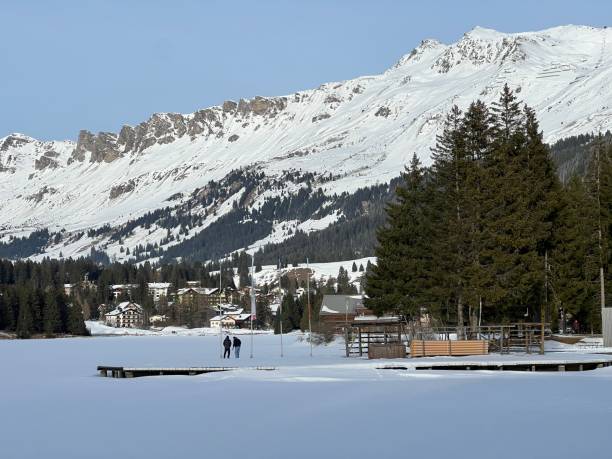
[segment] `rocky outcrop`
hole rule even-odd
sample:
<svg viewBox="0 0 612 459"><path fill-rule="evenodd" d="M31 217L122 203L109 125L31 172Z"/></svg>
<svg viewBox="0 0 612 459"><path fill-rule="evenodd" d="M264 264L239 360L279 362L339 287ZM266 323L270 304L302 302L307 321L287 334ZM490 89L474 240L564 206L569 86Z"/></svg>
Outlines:
<svg viewBox="0 0 612 459"><path fill-rule="evenodd" d="M52 187L49 187L45 185L45 186L38 190L38 192L28 196L27 197L26 199L30 200L36 203L38 203L42 201L46 194L54 194L58 193L58 190Z"/></svg>
<svg viewBox="0 0 612 459"><path fill-rule="evenodd" d="M331 117L332 116L326 113L322 113L324 114L320 114L313 117L312 120L313 123L317 122L321 120L327 119Z"/></svg>
<svg viewBox="0 0 612 459"><path fill-rule="evenodd" d="M136 184L134 180L129 180L129 181L112 187L109 194L110 199L112 200L122 195L130 192L134 190Z"/></svg>
<svg viewBox="0 0 612 459"><path fill-rule="evenodd" d="M233 101L228 101L223 102L222 109L224 113L233 113L236 111L237 107L237 103Z"/></svg>
<svg viewBox="0 0 612 459"><path fill-rule="evenodd" d="M43 170L48 168L52 168L53 169L58 167L59 163L49 155L46 154L35 160L35 170Z"/></svg>
<svg viewBox="0 0 612 459"><path fill-rule="evenodd" d="M117 144L117 135L113 133L101 132L96 135L86 130L82 130L79 134L77 144L71 156L71 160L84 161L89 153L90 162L111 162L123 155Z"/></svg>
<svg viewBox="0 0 612 459"><path fill-rule="evenodd" d="M118 140L118 144L122 147L123 151L126 152L133 150L135 143L136 136L135 131L131 126L124 125L121 130L119 134Z"/></svg>
<svg viewBox="0 0 612 459"><path fill-rule="evenodd" d="M251 114L263 116L265 115L273 117L286 108L287 104L287 97L269 98L265 98L257 95L255 98L249 100L241 99L238 104L237 110L243 117Z"/></svg>
<svg viewBox="0 0 612 459"><path fill-rule="evenodd" d="M382 106L375 112L375 116L378 116L386 118L390 115L391 111L389 108L390 107Z"/></svg>
<svg viewBox="0 0 612 459"><path fill-rule="evenodd" d="M3 152L13 148L18 148L29 143L35 142L35 140L29 137L17 134L8 135L0 145L0 151Z"/></svg>
<svg viewBox="0 0 612 459"><path fill-rule="evenodd" d="M192 140L199 135L212 136L219 138L224 137L223 122L227 116L236 115L244 117L251 115L273 117L286 108L288 100L284 97L266 98L258 96L250 100L241 99L239 103L231 101L225 101L221 107L214 107L200 110L190 115L183 115L175 113L161 113L152 115L147 121L139 124L135 127L124 125L118 134L103 132L94 134L86 130L80 131L78 141L69 161L84 161L89 157L90 162L111 162L127 154L134 153L139 153L156 144L169 144L188 134ZM230 137L229 141L233 142L238 139L238 135ZM41 160L46 164L40 163L40 167L46 167L47 160Z"/></svg>

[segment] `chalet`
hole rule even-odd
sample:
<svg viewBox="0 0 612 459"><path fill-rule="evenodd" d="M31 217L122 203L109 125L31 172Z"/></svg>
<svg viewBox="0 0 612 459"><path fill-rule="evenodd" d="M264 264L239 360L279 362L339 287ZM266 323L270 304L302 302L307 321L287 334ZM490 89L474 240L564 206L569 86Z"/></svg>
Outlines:
<svg viewBox="0 0 612 459"><path fill-rule="evenodd" d="M250 322L251 314L247 313L244 313L242 309L234 312L227 313L227 315L217 316L213 317L210 321L210 328L219 328L220 325L224 328L247 328L250 326Z"/></svg>
<svg viewBox="0 0 612 459"><path fill-rule="evenodd" d="M365 307L363 303L363 297L360 295L324 295L319 315L321 323L330 324L339 327L352 323L356 317L370 315L373 313Z"/></svg>
<svg viewBox="0 0 612 459"><path fill-rule="evenodd" d="M127 301L121 303L113 310L105 314L105 322L108 326L120 328L139 328L143 326L144 322L144 316L143 309L139 304Z"/></svg>
<svg viewBox="0 0 612 459"><path fill-rule="evenodd" d="M168 298L169 291L173 283L163 282L149 282L148 285L148 291L149 295L153 297L154 304L158 304L162 297Z"/></svg>

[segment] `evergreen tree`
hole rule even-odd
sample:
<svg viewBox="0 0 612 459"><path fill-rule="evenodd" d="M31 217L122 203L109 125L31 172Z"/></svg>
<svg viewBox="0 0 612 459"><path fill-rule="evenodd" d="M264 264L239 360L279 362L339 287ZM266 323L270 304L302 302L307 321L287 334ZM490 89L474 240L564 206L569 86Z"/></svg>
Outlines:
<svg viewBox="0 0 612 459"><path fill-rule="evenodd" d="M597 215L593 200L589 196L583 180L575 175L566 186L563 195L563 203L560 214L560 223L555 234L555 247L551 257L551 281L553 288L555 304L574 317L590 329L599 329L600 325L599 282L599 255L597 243Z"/></svg>
<svg viewBox="0 0 612 459"><path fill-rule="evenodd" d="M54 289L50 289L45 295L45 307L43 313L43 325L44 333L49 336L62 332L62 325L60 311L57 299L57 293Z"/></svg>
<svg viewBox="0 0 612 459"><path fill-rule="evenodd" d="M75 335L85 336L89 334L88 330L86 328L81 308L74 304L68 304L67 307L67 333Z"/></svg>
<svg viewBox="0 0 612 459"><path fill-rule="evenodd" d="M376 265L371 265L367 278L365 289L367 294L366 305L378 315L391 311L414 317L419 311L419 307L429 303L430 277L432 257L432 232L428 196L431 196L426 185L423 170L415 154L409 167L404 174L405 185L397 187L397 201L389 204L387 208L388 222L386 226L380 229L378 236L379 245L376 250L378 261Z"/></svg>
<svg viewBox="0 0 612 459"><path fill-rule="evenodd" d="M30 337L33 332L33 321L31 307L31 296L26 288L22 288L19 295L19 314L17 324L17 337L22 339Z"/></svg>

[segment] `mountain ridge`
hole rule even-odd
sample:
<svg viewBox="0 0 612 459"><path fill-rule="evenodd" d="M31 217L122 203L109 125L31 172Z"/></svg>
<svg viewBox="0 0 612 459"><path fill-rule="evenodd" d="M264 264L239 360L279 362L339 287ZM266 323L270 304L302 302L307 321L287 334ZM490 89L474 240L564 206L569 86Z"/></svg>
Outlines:
<svg viewBox="0 0 612 459"><path fill-rule="evenodd" d="M117 226L171 204L178 209L189 204L206 216L206 227L232 210L233 202L246 202L249 209L277 196L297 194L306 184L283 179L290 173L313 174L309 187L320 190L332 203L334 195L384 183L399 175L408 158L414 151L426 165L430 161L430 149L449 109L454 103L463 108L479 97L486 102L496 99L503 84L509 84L519 97L535 109L548 142L572 135L612 129L612 53L605 52L612 39L611 30L580 26L560 26L542 31L509 34L479 27L465 33L461 39L448 45L428 38L382 74L329 83L288 95L230 101L189 114L157 113L135 126L124 125L118 133L80 131L77 141L38 141L22 134L13 134L0 139L0 192L9 198L0 203L0 240L26 235L39 228L76 233L106 225ZM238 169L285 184L272 191L254 187L248 200L241 199L245 189L234 189L207 210L195 201L194 193L214 183L233 183L225 179ZM88 239L77 249L82 252L87 246L114 246L110 240ZM332 219L321 222L308 225L316 230ZM58 254L58 250L49 247L45 254ZM80 252L66 249L64 256Z"/></svg>

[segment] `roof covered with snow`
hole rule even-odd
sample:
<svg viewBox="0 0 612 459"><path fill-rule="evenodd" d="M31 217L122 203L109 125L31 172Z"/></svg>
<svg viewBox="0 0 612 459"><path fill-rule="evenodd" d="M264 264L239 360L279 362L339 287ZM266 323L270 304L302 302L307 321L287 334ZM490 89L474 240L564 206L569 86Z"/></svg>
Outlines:
<svg viewBox="0 0 612 459"><path fill-rule="evenodd" d="M321 308L321 314L336 314L343 313L356 314L358 309L363 308L363 298L359 295L324 295Z"/></svg>

